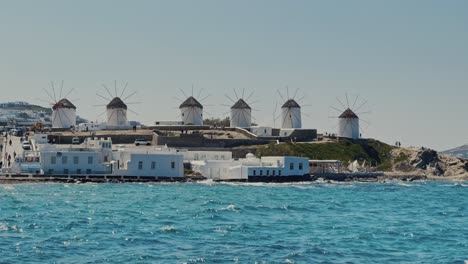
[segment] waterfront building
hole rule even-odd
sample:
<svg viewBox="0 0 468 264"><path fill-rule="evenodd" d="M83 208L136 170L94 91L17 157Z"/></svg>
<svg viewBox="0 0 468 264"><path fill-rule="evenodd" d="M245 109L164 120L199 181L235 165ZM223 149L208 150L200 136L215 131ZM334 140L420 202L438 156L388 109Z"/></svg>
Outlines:
<svg viewBox="0 0 468 264"><path fill-rule="evenodd" d="M209 179L225 181L233 180L236 181L284 181L305 180L309 177L308 159L297 157L267 157L257 158L252 154L248 154L245 159L233 160L214 160L192 161L191 166L192 170Z"/></svg>

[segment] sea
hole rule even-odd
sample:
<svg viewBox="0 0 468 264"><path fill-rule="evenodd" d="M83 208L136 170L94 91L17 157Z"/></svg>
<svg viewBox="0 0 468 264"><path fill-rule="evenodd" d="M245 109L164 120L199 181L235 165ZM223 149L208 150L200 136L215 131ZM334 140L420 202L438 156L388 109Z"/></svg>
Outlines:
<svg viewBox="0 0 468 264"><path fill-rule="evenodd" d="M189 183L75 184L0 184L0 263L459 263L464 264L468 257L468 182L358 183L334 183L320 182L289 184L230 184L203 182Z"/></svg>

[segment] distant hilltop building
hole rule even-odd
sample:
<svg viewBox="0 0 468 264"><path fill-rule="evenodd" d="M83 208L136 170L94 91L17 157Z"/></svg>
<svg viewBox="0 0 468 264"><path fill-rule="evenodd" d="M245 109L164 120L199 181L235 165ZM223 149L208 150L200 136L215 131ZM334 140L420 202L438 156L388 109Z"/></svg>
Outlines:
<svg viewBox="0 0 468 264"><path fill-rule="evenodd" d="M183 124L188 125L202 126L203 124L203 107L200 102L196 100L193 96L191 96L185 100L180 106L179 108L181 112L181 117Z"/></svg>
<svg viewBox="0 0 468 264"><path fill-rule="evenodd" d="M282 118L281 128L292 129L298 129L302 128L301 108L299 104L293 99L290 99L284 103L281 110L282 110L282 114L281 118Z"/></svg>
<svg viewBox="0 0 468 264"><path fill-rule="evenodd" d="M359 119L359 117L349 108L347 108L338 118L338 137L357 139L360 138Z"/></svg>
<svg viewBox="0 0 468 264"><path fill-rule="evenodd" d="M252 108L242 99L239 99L231 108L230 127L248 128L251 127L252 112Z"/></svg>

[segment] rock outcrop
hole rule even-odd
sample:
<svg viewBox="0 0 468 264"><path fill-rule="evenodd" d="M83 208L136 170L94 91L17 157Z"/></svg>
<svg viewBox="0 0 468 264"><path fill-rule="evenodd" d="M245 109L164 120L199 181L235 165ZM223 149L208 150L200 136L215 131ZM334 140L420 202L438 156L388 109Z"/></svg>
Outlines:
<svg viewBox="0 0 468 264"><path fill-rule="evenodd" d="M396 173L413 173L431 176L448 177L468 175L468 160L446 155L441 155L435 150L424 148L399 148L392 150L393 165L393 171Z"/></svg>

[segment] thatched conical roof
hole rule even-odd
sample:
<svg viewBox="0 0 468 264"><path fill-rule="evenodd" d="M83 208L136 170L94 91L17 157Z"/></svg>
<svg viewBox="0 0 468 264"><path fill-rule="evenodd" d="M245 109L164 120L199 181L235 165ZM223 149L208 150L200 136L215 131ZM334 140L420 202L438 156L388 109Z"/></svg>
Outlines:
<svg viewBox="0 0 468 264"><path fill-rule="evenodd" d="M232 109L248 109L250 110L251 108L243 99L239 99L231 108Z"/></svg>
<svg viewBox="0 0 468 264"><path fill-rule="evenodd" d="M283 104L282 108L301 108L299 104L293 99L289 99L288 101Z"/></svg>
<svg viewBox="0 0 468 264"><path fill-rule="evenodd" d="M61 100L52 106L53 110L56 110L60 108L73 109L77 110L76 109L76 106L69 101L70 100L63 98L65 99L61 99Z"/></svg>
<svg viewBox="0 0 468 264"><path fill-rule="evenodd" d="M105 107L109 110L110 109L127 109L127 105L118 97L116 97L112 99L112 101Z"/></svg>
<svg viewBox="0 0 468 264"><path fill-rule="evenodd" d="M185 100L180 106L179 108L196 107L204 109L203 108L203 106L192 96L191 96Z"/></svg>
<svg viewBox="0 0 468 264"><path fill-rule="evenodd" d="M358 118L358 116L349 108L347 109L338 117L343 119L346 118Z"/></svg>

